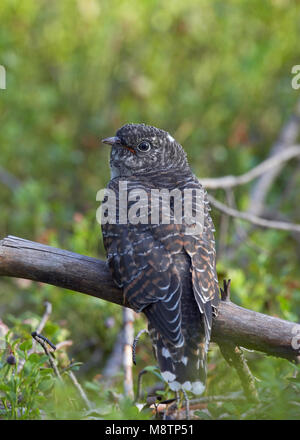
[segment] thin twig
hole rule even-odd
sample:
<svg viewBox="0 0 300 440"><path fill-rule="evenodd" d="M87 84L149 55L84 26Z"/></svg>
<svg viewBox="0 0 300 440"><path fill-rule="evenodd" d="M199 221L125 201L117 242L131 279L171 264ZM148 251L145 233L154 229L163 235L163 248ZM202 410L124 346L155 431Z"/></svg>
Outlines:
<svg viewBox="0 0 300 440"><path fill-rule="evenodd" d="M47 343L53 350L57 350L55 346L49 339L42 335L37 333L38 332L32 332L32 336L36 342L40 344L44 350L46 355L48 356L49 362L55 374L61 382L63 382L62 378L51 354L48 349ZM75 375L72 371L68 371L67 373L83 400L87 406L88 409L92 409L92 406L87 397L83 389L77 380L76 376Z"/></svg>
<svg viewBox="0 0 300 440"><path fill-rule="evenodd" d="M37 338L41 339L49 345L50 345L50 347L54 350L56 350L57 347L46 337L41 334L40 334L36 332L32 332L31 334L34 339L37 340Z"/></svg>
<svg viewBox="0 0 300 440"><path fill-rule="evenodd" d="M229 207L221 202L217 200L212 196L208 195L208 199L210 203L222 212L230 216L241 219L260 226L268 228L283 230L292 232L300 232L300 224L291 223L264 219L257 216L248 212L243 212Z"/></svg>
<svg viewBox="0 0 300 440"><path fill-rule="evenodd" d="M67 340L63 341L59 343L56 345L56 349L59 350L63 348L64 347L69 347L73 345L73 341L71 340Z"/></svg>
<svg viewBox="0 0 300 440"><path fill-rule="evenodd" d="M182 391L184 396L185 402L186 416L186 420L189 420L190 418L190 404L188 396L185 390L183 388Z"/></svg>
<svg viewBox="0 0 300 440"><path fill-rule="evenodd" d="M200 183L206 188L214 189L221 188L230 188L241 185L246 184L258 177L271 170L272 170L287 161L295 157L300 156L300 145L293 145L295 146L288 147L283 151L271 157L260 163L260 164L244 174L239 176L225 176L217 178L207 178L199 179Z"/></svg>
<svg viewBox="0 0 300 440"><path fill-rule="evenodd" d="M58 369L55 363L51 354L48 349L48 348L47 344L49 343L44 340L48 338L46 338L41 335L40 335L35 332L33 332L32 335L33 338L41 345L44 350L46 355L48 356L49 362L55 374L61 382L62 380L62 379ZM50 345L53 346L53 344Z"/></svg>
<svg viewBox="0 0 300 440"><path fill-rule="evenodd" d="M148 331L147 329L143 329L139 331L137 335L134 339L132 346L132 360L134 365L136 365L136 348L140 338L143 333L148 333Z"/></svg>
<svg viewBox="0 0 300 440"><path fill-rule="evenodd" d="M43 316L36 330L37 333L41 333L44 328L46 323L50 316L52 312L52 305L50 302L46 301L45 300L44 306L45 304L45 311Z"/></svg>
<svg viewBox="0 0 300 440"><path fill-rule="evenodd" d="M281 171L285 163L286 162L282 162L265 172L256 180L251 189L249 205L247 212L260 217L265 209L265 201L269 192L272 187L273 183ZM289 118L283 126L276 140L271 147L269 154L269 159L281 157L279 155L284 153L289 150L290 147L296 143L299 136L300 126L300 99L298 99L295 109ZM227 258L231 258L236 254L236 250L241 243L245 242L251 231L250 225L243 224L245 225L240 225L237 232L231 241L231 245L227 252Z"/></svg>
<svg viewBox="0 0 300 440"><path fill-rule="evenodd" d="M85 403L88 409L92 409L93 408L92 405L87 397L87 396L77 379L75 375L72 371L68 371L68 374L71 380L78 391L80 395Z"/></svg>
<svg viewBox="0 0 300 440"><path fill-rule="evenodd" d="M237 372L244 390L246 396L251 400L255 402L259 402L257 391L255 385L255 380L250 370L246 360L244 356L243 352L240 347L234 345L234 344L223 341L219 346L222 354L229 365L234 367Z"/></svg>
<svg viewBox="0 0 300 440"><path fill-rule="evenodd" d="M52 312L52 305L50 302L46 301L44 303L45 307L45 311L39 324L36 330L36 333L40 334L43 330ZM29 354L34 353L36 348L36 341L34 340L31 350L30 349Z"/></svg>
<svg viewBox="0 0 300 440"><path fill-rule="evenodd" d="M202 410L207 407L207 404L212 403L216 403L235 402L236 404L241 403L246 401L245 396L240 392L234 392L227 395L221 395L201 397L189 400L189 404L190 414L193 419L194 411L198 410ZM178 415L176 418L182 419L181 415L186 409L186 404L187 403L183 402L180 409L178 411ZM162 407L159 409L164 410L163 405L159 405Z"/></svg>
<svg viewBox="0 0 300 440"><path fill-rule="evenodd" d="M138 375L137 388L135 401L139 401L139 400L141 396L141 391L142 379L143 375L147 373L148 371L144 369L140 371ZM157 396L155 396L155 401L157 398Z"/></svg>
<svg viewBox="0 0 300 440"><path fill-rule="evenodd" d="M204 404L222 402L241 401L245 401L245 396L242 395L241 392L234 392L227 395L220 395L201 397L193 399L190 400L190 405L199 404Z"/></svg>
<svg viewBox="0 0 300 440"><path fill-rule="evenodd" d="M229 365L234 367L238 374L244 390L246 396L251 400L258 403L258 396L255 384L254 378L248 366L247 362L245 358L242 350L235 343L228 341L225 338L218 343L221 352L223 356ZM223 288L224 289L220 288L221 294L221 298L222 302L230 302L230 292L231 280L223 280Z"/></svg>
<svg viewBox="0 0 300 440"><path fill-rule="evenodd" d="M134 397L133 388L132 363L132 349L134 332L133 328L134 314L133 310L124 307L123 312L123 333L124 337L123 344L123 357L124 379L124 392L125 396L132 398Z"/></svg>
<svg viewBox="0 0 300 440"><path fill-rule="evenodd" d="M50 316L52 312L52 305L50 302L46 301L44 303L45 307L45 311L39 324L35 333L40 334L44 328L46 323ZM28 352L28 356L36 351L36 346L37 342L35 337L32 346L32 347ZM25 363L25 359L21 359L18 366L18 372L20 372L23 367Z"/></svg>
<svg viewBox="0 0 300 440"><path fill-rule="evenodd" d="M300 99L298 99L295 109L289 118L283 126L278 137L272 146L269 155L270 158L275 157L279 154L288 150L290 146L294 145L296 143L299 136L300 128ZM248 211L256 215L261 215L264 208L264 202L271 188L273 183L279 174L284 164L282 163L275 166L265 173L256 181L251 191L249 207Z"/></svg>
<svg viewBox="0 0 300 440"><path fill-rule="evenodd" d="M223 288L220 288L221 296L221 300L223 301L230 302L230 288L231 282L230 278L227 282L224 278L223 283Z"/></svg>

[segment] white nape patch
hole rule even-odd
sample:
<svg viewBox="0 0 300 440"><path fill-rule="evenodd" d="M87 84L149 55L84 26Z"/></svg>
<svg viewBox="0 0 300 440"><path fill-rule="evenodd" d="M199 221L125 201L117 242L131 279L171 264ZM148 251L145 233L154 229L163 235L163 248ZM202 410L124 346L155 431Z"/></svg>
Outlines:
<svg viewBox="0 0 300 440"><path fill-rule="evenodd" d="M168 133L167 137L170 142L174 142L176 140Z"/></svg>
<svg viewBox="0 0 300 440"><path fill-rule="evenodd" d="M168 371L166 371L161 373L164 380L168 382L172 382L176 378L175 374L172 373Z"/></svg>
<svg viewBox="0 0 300 440"><path fill-rule="evenodd" d="M198 381L197 382L193 382L192 385L192 392L195 394L199 395L203 393L205 389L205 385L202 382Z"/></svg>
<svg viewBox="0 0 300 440"><path fill-rule="evenodd" d="M181 361L186 367L188 360L189 359L185 356L184 355L181 359Z"/></svg>
<svg viewBox="0 0 300 440"><path fill-rule="evenodd" d="M169 350L164 347L163 346L162 353L162 357L163 355L166 359L167 358L171 357Z"/></svg>
<svg viewBox="0 0 300 440"><path fill-rule="evenodd" d="M190 381L187 381L182 384L182 389L187 390L185 391L190 391L192 389L192 385Z"/></svg>
<svg viewBox="0 0 300 440"><path fill-rule="evenodd" d="M175 381L172 382L168 384L171 390L175 391L179 391L181 388L181 384L179 382Z"/></svg>

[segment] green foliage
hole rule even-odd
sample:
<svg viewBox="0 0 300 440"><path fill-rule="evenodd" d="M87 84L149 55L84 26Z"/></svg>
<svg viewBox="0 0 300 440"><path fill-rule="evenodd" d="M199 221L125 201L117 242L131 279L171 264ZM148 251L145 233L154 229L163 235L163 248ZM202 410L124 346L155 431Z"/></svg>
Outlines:
<svg viewBox="0 0 300 440"><path fill-rule="evenodd" d="M2 0L0 12L0 64L6 67L7 89L0 91L0 167L13 175L19 184L8 185L0 179L0 237L11 234L92 256L105 257L100 229L96 221L96 192L109 181L108 148L100 145L100 138L113 135L118 127L128 122L145 122L169 130L184 146L195 174L204 177L243 174L264 159L293 110L299 95L291 86L291 67L300 63L299 28L299 2L292 0L228 0L175 0L171 2L152 0L74 0L70 1ZM120 307L77 293L63 291L52 286L0 278L0 318L15 329L10 341L16 344L15 356L18 364L26 359L24 372L16 373L18 365L1 365L1 392L6 403L5 417L41 418L41 409L54 418L83 417L74 386L68 382L68 393L59 385L42 356L25 359L32 330L36 329L43 310L43 300L50 300L54 313L45 328L45 334L57 344L71 337L73 343L68 354L84 364L77 372L95 401L103 394L96 417L138 417L135 409L119 397L113 405L113 396L122 394L122 376L115 377L105 395L95 379L101 373L112 351L121 327ZM232 278L232 301L251 309L297 322L300 314L299 241L289 233L253 228L245 242L235 245L230 256L220 250L222 216L213 209L219 258L218 269L219 279ZM295 418L299 397L293 394L298 385L291 380L294 368L290 363L247 353L251 368L261 381L257 383L262 399L262 407L248 403L243 406L208 404L210 417L247 418ZM299 191L300 177L294 162L286 166L268 194L267 203L270 212L277 211L290 221L299 222L300 214ZM242 389L235 373L227 367L218 350L212 346L207 394L218 395ZM134 373L154 363L148 338L144 336L139 345ZM251 187L247 185L234 190L237 209L247 209ZM240 222L230 220L224 248L234 245ZM145 389L159 378L149 372L142 381ZM27 403L26 415L17 399L20 392ZM135 323L136 332L146 325L142 316ZM67 368L68 362L64 359L60 368ZM172 398L171 390L166 390L166 398ZM215 197L225 198L221 189Z"/></svg>
<svg viewBox="0 0 300 440"><path fill-rule="evenodd" d="M41 417L41 410L47 399L47 395L51 389L55 386L55 378L51 369L45 367L48 357L45 355L34 353L29 354L29 351L32 347L32 341L29 339L22 342L20 338L12 339L13 335L10 331L6 338L6 343L11 354L9 356L4 352L1 359L0 368L0 400L2 403L0 412L1 418L8 419L36 419ZM8 360L13 356L15 364L12 365ZM23 362L23 367L19 366Z"/></svg>
<svg viewBox="0 0 300 440"><path fill-rule="evenodd" d="M230 401L207 404L207 408L210 418L215 419L237 419L241 420L250 419L287 419L291 420L295 419L299 420L299 390L300 382L299 367L281 359L269 358L257 353L250 353L246 351L245 355L247 359L251 370L255 378L255 385L258 392L259 403L244 398L236 371L230 369L223 359L217 364L210 378L209 387L209 395L221 395L226 396L232 393L239 393ZM217 353L212 353L214 359Z"/></svg>
<svg viewBox="0 0 300 440"><path fill-rule="evenodd" d="M67 353L63 348L56 351L52 361L56 363L61 377L57 377L51 365L49 358L39 346L35 348L35 352L31 352L33 344L31 336L28 332L30 325L27 320L14 318L15 324L0 341L3 348L0 352L0 419L127 419L143 419L151 417L151 413L146 410L142 412L134 405L132 400L124 398L122 394L118 394L99 380L85 381L83 387L90 401L90 408L82 401L81 396L74 384L70 379L69 372L79 370L81 363L69 361ZM61 336L65 334L65 329L50 321L47 325L48 332L53 335L53 340L59 340ZM51 328L57 331L51 332Z"/></svg>

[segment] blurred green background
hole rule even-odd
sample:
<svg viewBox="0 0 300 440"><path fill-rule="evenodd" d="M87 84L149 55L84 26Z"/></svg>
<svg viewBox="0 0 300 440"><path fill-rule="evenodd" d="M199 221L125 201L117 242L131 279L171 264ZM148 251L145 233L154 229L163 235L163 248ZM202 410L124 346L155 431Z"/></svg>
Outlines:
<svg viewBox="0 0 300 440"><path fill-rule="evenodd" d="M96 192L109 181L109 149L99 143L101 138L113 135L118 128L127 122L143 122L168 130L185 148L194 171L200 178L245 173L267 157L282 128L293 112L300 93L291 87L291 66L300 63L300 2L289 0L218 1L214 0L159 1L149 0L118 1L114 0L2 0L0 11L0 64L6 67L6 90L0 90L0 236L14 235L92 256L105 258L100 228L96 221ZM221 215L214 208L212 214L217 230L219 280L231 277L233 300L242 306L297 322L300 314L299 238L282 231L251 228L247 240L236 243L236 230L246 224L233 220L229 221L228 229L220 244ZM0 279L0 318L10 327L17 319L35 324L44 311L43 300L52 302L53 312L47 331L55 343L69 338L73 341L68 354L85 363L78 373L79 380L96 382L111 354L122 324L121 308L78 293L64 291L55 287L18 280ZM291 222L300 222L299 161L293 160L286 165L267 196L267 207L280 213ZM249 353L247 357L264 393L270 393L271 398L284 401L283 395L295 368L287 362ZM236 374L227 367L217 348L212 345L208 389L209 394L220 394L241 389ZM247 210L251 188L250 184L234 190L237 209ZM139 350L140 367L155 363L151 353L150 341L144 338ZM266 416L281 418L295 413L284 408L277 413L275 408ZM122 392L122 376L113 381L113 389ZM238 419L237 409L225 408L230 417ZM146 325L141 316L136 322L136 331ZM222 190L213 193L221 200L226 200ZM3 176L5 171L13 176L9 182Z"/></svg>

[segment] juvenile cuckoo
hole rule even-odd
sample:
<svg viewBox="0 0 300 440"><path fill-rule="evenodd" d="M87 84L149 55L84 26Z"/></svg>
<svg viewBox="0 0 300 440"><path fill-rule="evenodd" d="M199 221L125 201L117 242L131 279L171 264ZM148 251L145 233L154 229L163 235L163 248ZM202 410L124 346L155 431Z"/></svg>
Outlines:
<svg viewBox="0 0 300 440"><path fill-rule="evenodd" d="M116 193L116 222L102 224L103 237L109 266L115 283L122 289L125 301L137 312L143 312L148 320L148 327L157 361L164 379L174 391L182 390L200 394L205 390L206 370L206 359L212 324L212 315L216 313L219 301L219 291L215 263L215 255L214 226L209 213L210 209L205 192L190 168L186 155L181 145L166 131L143 124L127 124L120 128L114 137L104 139L103 142L112 146L110 159L111 177L108 188ZM182 213L182 222L174 221L174 201L170 198L170 222L166 224L160 221L155 224L151 221L129 222L120 221L121 215L118 204L120 197L120 182L126 182L128 194L131 190L142 190L150 197L153 189L173 191L178 188L183 194L185 189L202 190L203 198L192 202L193 209L202 209L203 215L202 230L186 233L186 221ZM128 213L133 202L128 200ZM149 220L153 206L149 204ZM165 209L159 203L159 210Z"/></svg>

